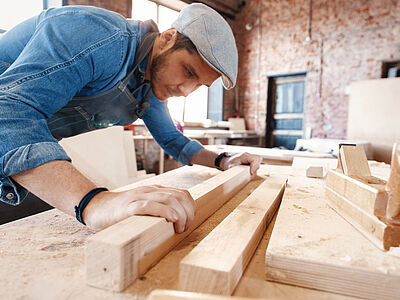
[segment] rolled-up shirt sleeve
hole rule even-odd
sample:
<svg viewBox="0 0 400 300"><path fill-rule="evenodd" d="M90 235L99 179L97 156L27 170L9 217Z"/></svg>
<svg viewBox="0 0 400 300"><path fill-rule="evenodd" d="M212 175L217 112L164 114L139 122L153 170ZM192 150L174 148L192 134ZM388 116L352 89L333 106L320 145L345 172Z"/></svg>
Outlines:
<svg viewBox="0 0 400 300"><path fill-rule="evenodd" d="M0 197L2 201L14 205L20 204L27 195L27 191L13 181L10 176L18 173L38 166L53 160L65 160L70 161L70 159L54 137L51 134L47 126L46 120L40 112L22 102L15 96L5 93L0 92L0 137L1 141L0 146Z"/></svg>
<svg viewBox="0 0 400 300"><path fill-rule="evenodd" d="M106 60L100 56L106 53L121 53L121 39L119 30L113 26L90 14L78 13L72 10L59 13L55 10L46 12L19 25L29 32L30 38L14 36L12 31L0 39L0 52L8 47L14 47L15 52L21 52L11 62L7 62L8 57L0 54L0 60L11 64L0 76L0 200L13 205L19 205L26 197L27 191L12 180L11 176L18 173L44 164L51 161L58 160L71 161L68 156L49 130L46 120L70 101L83 86L97 78L106 78L117 71L120 66L122 56L117 55L115 59ZM20 41L28 41L19 49L15 48L18 43L12 44L13 38ZM82 20L96 24L91 26L83 26ZM96 60L100 59L106 63L95 65ZM87 39L78 38L77 31Z"/></svg>
<svg viewBox="0 0 400 300"><path fill-rule="evenodd" d="M143 120L146 126L156 141L164 150L168 154L181 163L186 165L190 164L190 161L193 155L203 148L204 148L198 141L192 140L182 134L175 126L170 116L166 103L162 102L155 98L153 94L150 95L150 108L144 115Z"/></svg>

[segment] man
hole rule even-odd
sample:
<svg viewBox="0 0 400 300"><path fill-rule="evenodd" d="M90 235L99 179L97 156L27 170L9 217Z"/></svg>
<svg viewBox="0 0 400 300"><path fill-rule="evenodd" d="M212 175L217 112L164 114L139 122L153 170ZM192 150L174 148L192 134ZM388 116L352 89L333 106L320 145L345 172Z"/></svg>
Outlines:
<svg viewBox="0 0 400 300"><path fill-rule="evenodd" d="M195 203L189 193L183 190L158 186L145 186L122 192L111 192L104 188L100 188L74 168L69 158L56 140L96 129L114 125L128 125L138 118L142 118L155 139L165 151L183 164L200 164L225 170L232 166L240 164L250 164L251 173L255 173L260 163L260 157L245 153L231 157L206 150L198 142L188 139L177 130L170 119L165 102L170 96L186 96L203 84L209 86L221 75L225 88L232 88L235 84L237 72L237 52L233 35L229 26L221 16L209 7L201 4L192 4L183 10L171 29L159 34L154 23L127 20L112 12L92 7L68 7L47 10L10 30L0 40L0 197L2 201L14 205L21 204L29 191L53 206L77 218L81 222L96 230L106 227L131 215L148 215L161 216L174 223L176 232L182 232L190 226L195 214Z"/></svg>

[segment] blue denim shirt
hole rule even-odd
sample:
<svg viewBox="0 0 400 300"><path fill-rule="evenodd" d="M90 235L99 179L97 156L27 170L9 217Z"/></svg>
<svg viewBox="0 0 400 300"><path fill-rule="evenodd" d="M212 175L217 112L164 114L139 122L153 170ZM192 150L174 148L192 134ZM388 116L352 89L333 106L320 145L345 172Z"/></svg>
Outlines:
<svg viewBox="0 0 400 300"><path fill-rule="evenodd" d="M148 29L149 24L126 19L115 13L95 7L69 6L63 8L49 9L13 28L0 38L0 200L13 205L21 203L28 192L11 179L12 175L38 166L54 160L71 160L49 130L46 120L67 104L73 97L94 95L108 90L125 77L134 60L136 48ZM150 107L143 117L145 124L157 142L165 151L183 164L188 164L192 156L203 147L198 142L188 139L177 130L170 117L166 104L158 100L151 93L150 98ZM147 60L140 67L140 72L145 72Z"/></svg>

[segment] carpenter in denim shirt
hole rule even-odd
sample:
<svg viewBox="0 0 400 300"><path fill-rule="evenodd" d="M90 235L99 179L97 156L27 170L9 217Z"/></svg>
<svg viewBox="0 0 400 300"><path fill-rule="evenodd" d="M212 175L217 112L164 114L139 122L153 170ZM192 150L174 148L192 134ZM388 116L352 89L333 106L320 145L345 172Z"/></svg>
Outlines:
<svg viewBox="0 0 400 300"><path fill-rule="evenodd" d="M75 7L71 6L58 9L49 9L15 27L0 38L0 200L15 205L22 202L28 192L11 179L12 175L41 165L54 160L70 160L49 129L47 120L66 105L74 96L91 96L107 91L126 76L134 61L136 48L147 31L151 29L153 24L127 20L115 13L92 7ZM202 148L200 144L182 135L173 124L165 103L161 102L150 94L150 109L142 116L147 127L158 143L165 151L183 164L189 164L191 157ZM146 69L146 60L138 68L143 74ZM140 101L144 93L140 92L136 98ZM133 79L132 86L137 83Z"/></svg>

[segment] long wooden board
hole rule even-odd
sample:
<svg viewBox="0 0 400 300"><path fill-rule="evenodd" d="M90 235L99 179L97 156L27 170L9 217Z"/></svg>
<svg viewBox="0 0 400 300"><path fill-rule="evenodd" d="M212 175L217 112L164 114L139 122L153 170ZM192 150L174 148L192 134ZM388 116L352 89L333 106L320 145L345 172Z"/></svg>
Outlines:
<svg viewBox="0 0 400 300"><path fill-rule="evenodd" d="M176 245L196 228L245 185L250 181L249 166L238 166L219 174L212 178L189 189L190 193L196 202L197 208L195 219L189 229L182 234L174 234L173 224L162 218L146 216L134 216L126 219L96 234L88 240L86 250L87 284L97 287L117 291L121 291L131 284L140 274L144 274L150 267L156 263Z"/></svg>
<svg viewBox="0 0 400 300"><path fill-rule="evenodd" d="M255 298L231 297L216 295L199 293L179 291L173 290L154 290L147 298L147 300L255 300ZM273 300L272 298L268 298L269 299ZM262 298L265 300L266 298Z"/></svg>
<svg viewBox="0 0 400 300"><path fill-rule="evenodd" d="M181 261L180 266L180 288L185 291L229 295L233 292L257 246L266 228L279 206L287 179L282 176L273 176L271 175L255 190L226 218Z"/></svg>
<svg viewBox="0 0 400 300"><path fill-rule="evenodd" d="M400 259L398 251L393 250L386 252L379 249L327 205L327 199L324 192L323 180L296 176L291 176L284 194L273 232L266 253L266 271L268 280L369 299L398 299L398 285L400 281ZM376 176L378 172L372 168L372 174Z"/></svg>

